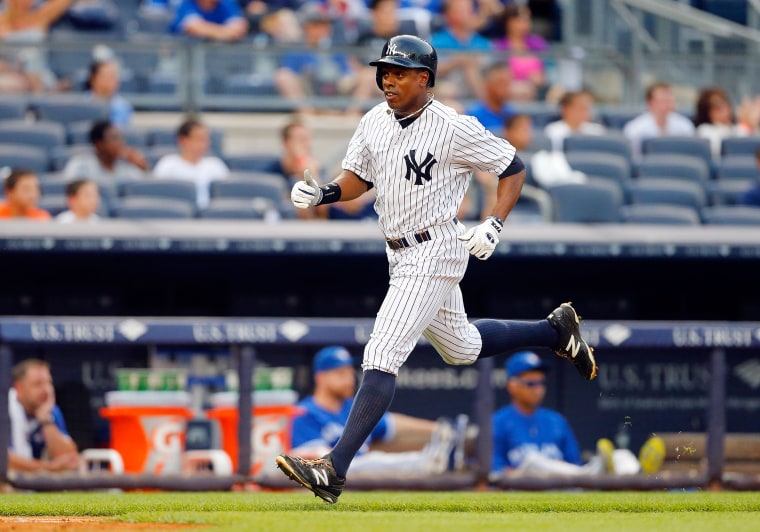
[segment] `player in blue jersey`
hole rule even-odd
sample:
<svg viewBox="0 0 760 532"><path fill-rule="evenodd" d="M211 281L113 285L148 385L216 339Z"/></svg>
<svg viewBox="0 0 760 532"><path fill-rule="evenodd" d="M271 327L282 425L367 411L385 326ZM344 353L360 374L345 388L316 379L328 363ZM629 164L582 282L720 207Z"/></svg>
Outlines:
<svg viewBox="0 0 760 532"><path fill-rule="evenodd" d="M442 419L437 422L395 413L386 412L361 447L349 470L354 473L388 470L389 466L402 469L405 473L439 473L446 470L455 442L454 433L450 423ZM342 434L352 406L355 389L356 373L350 353L343 346L329 346L320 350L315 356L313 363L314 380L315 384L314 393L298 403L304 412L293 420L292 437L292 448L301 456L322 456L334 446ZM422 450L412 450L405 452L370 451L370 444L384 443L404 449L419 448L421 441L428 442Z"/></svg>

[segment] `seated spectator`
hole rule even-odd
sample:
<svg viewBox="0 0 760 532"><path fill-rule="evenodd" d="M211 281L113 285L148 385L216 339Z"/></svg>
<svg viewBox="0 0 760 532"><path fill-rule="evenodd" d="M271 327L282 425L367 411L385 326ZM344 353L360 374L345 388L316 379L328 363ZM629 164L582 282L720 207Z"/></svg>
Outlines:
<svg viewBox="0 0 760 532"><path fill-rule="evenodd" d="M701 91L696 105L695 116L696 136L709 139L713 156L716 160L720 158L723 139L733 137L741 137L758 134L760 126L760 98L750 99L745 99L740 106L736 118L729 98L725 91L719 88L708 88Z"/></svg>
<svg viewBox="0 0 760 532"><path fill-rule="evenodd" d="M124 129L130 125L134 110L131 104L122 96L118 93L120 85L120 66L115 60L94 61L90 66L87 88L92 96L96 99L108 102L110 110L110 122L117 127Z"/></svg>
<svg viewBox="0 0 760 532"><path fill-rule="evenodd" d="M106 119L93 123L89 135L89 140L95 151L84 153L77 153L71 157L64 168L63 173L67 179L86 179L115 183L143 178L149 167L148 163L141 151L126 145L119 128Z"/></svg>
<svg viewBox="0 0 760 532"><path fill-rule="evenodd" d="M68 205L69 209L61 213L56 217L56 221L60 223L71 223L80 222L93 223L98 222L100 218L97 213L100 207L100 197L97 183L91 180L85 179L76 179L67 183L65 190Z"/></svg>
<svg viewBox="0 0 760 532"><path fill-rule="evenodd" d="M8 450L9 470L24 472L58 472L78 469L79 459L76 443L69 436L62 413L56 404L54 388L49 366L46 362L36 359L27 359L13 366L12 375L13 385L9 392L10 444Z"/></svg>
<svg viewBox="0 0 760 532"><path fill-rule="evenodd" d="M183 34L197 38L228 42L239 40L246 36L248 29L248 23L241 10L236 0L183 0L181 4L177 7L175 17L170 26L170 32L178 34Z"/></svg>
<svg viewBox="0 0 760 532"><path fill-rule="evenodd" d="M546 392L546 373L549 367L533 352L523 351L511 355L505 364L507 375L507 390L511 399L511 403L495 412L492 417L493 441L492 476L497 477L510 470L517 470L530 473L549 473L567 475L597 474L605 472L618 474L653 473L660 469L665 453L665 447L662 438L653 437L641 448L640 461L627 449L614 449L610 440L600 440L596 454L586 465L582 463L578 444L574 434L566 419L559 413L541 406Z"/></svg>
<svg viewBox="0 0 760 532"><path fill-rule="evenodd" d="M444 27L432 35L431 43L436 49L439 55L439 60L436 78L436 86L445 83L458 87L458 93L449 95L457 99L463 99L471 96L477 98L482 98L481 65L485 56L484 52L491 50L491 43L475 31L477 16L474 10L472 0L446 0L443 6Z"/></svg>
<svg viewBox="0 0 760 532"><path fill-rule="evenodd" d="M302 122L295 120L285 125L281 130L282 152L276 171L282 175L288 182L289 189L297 181L302 180L306 169L310 170L314 178L319 182L322 175L321 163L312 155L312 135L310 129ZM296 215L302 219L313 219L315 215L324 214L321 207L315 210L297 209Z"/></svg>
<svg viewBox="0 0 760 532"><path fill-rule="evenodd" d="M511 95L511 75L507 66L497 62L486 67L483 73L483 97L465 109L465 114L471 115L478 119L485 128L495 133L500 133L507 119L515 112L509 102Z"/></svg>
<svg viewBox="0 0 760 532"><path fill-rule="evenodd" d="M195 183L197 190L197 208L204 209L209 205L210 197L210 185L212 181L226 178L229 174L229 168L219 157L207 155L210 147L210 133L207 127L197 120L193 119L188 119L179 126L177 133L178 154L167 154L158 161L153 171L153 176L157 178L187 180Z"/></svg>
<svg viewBox="0 0 760 532"><path fill-rule="evenodd" d="M297 404L303 409L303 414L293 418L292 441L293 452L305 458L318 458L330 451L342 434L351 408L356 386L356 373L350 353L342 346L328 346L317 352L313 361L314 393ZM384 415L351 464L349 471L353 473L384 471L390 467L405 473L441 473L447 469L450 455L454 449L454 432L450 424L442 420L438 423L427 420L389 412ZM403 452L385 452L370 450L372 445L381 442L388 444L395 441L397 448L416 449Z"/></svg>
<svg viewBox="0 0 760 532"><path fill-rule="evenodd" d="M740 199L739 203L745 205L757 207L760 207L760 179L754 183L752 187L743 194ZM755 157L759 171L760 169L760 146L755 153Z"/></svg>
<svg viewBox="0 0 760 532"><path fill-rule="evenodd" d="M38 177L33 171L21 168L11 169L4 179L4 189L5 201L0 203L0 219L25 219L41 221L51 220L50 214L37 206L40 196L40 190Z"/></svg>
<svg viewBox="0 0 760 532"><path fill-rule="evenodd" d="M542 59L536 54L547 51L549 47L545 40L540 36L531 32L532 26L531 12L527 5L509 4L504 7L500 20L505 33L504 37L495 41L494 49L509 52L507 63L512 73L514 84L514 100L531 101L542 98L547 84L545 66Z"/></svg>
<svg viewBox="0 0 760 532"><path fill-rule="evenodd" d="M662 82L656 82L648 87L646 94L646 103L648 111L631 120L623 128L624 135L630 140L633 154L637 156L641 154L641 148L643 140L649 138L667 136L691 136L695 134L695 127L691 120L675 111L676 105L672 89L669 84Z"/></svg>
<svg viewBox="0 0 760 532"><path fill-rule="evenodd" d="M550 138L554 151L563 151L564 139L568 136L576 134L593 135L603 135L606 131L602 125L590 121L593 115L593 95L587 91L567 92L559 102L560 107L561 119L545 126L544 133Z"/></svg>
<svg viewBox="0 0 760 532"><path fill-rule="evenodd" d="M244 11L250 26L250 32L256 35L265 35L269 41L275 44L285 44L298 42L302 36L300 24L295 13L305 4L304 0L242 0L241 3L244 7Z"/></svg>
<svg viewBox="0 0 760 532"><path fill-rule="evenodd" d="M22 46L41 44L46 38L49 27L66 12L74 0L50 0L40 3L27 0L6 0L0 13L0 42L13 46L5 47L0 54L0 93L16 93L39 92L55 89L57 85L57 79L48 66L46 58L37 46Z"/></svg>
<svg viewBox="0 0 760 532"><path fill-rule="evenodd" d="M355 67L348 56L343 53L330 51L333 31L331 17L326 9L318 4L306 4L298 13L302 23L304 41L300 50L284 53L281 58L281 63L275 74L275 83L280 94L295 103L301 112L311 112L313 107L307 100L312 96L330 96L350 94L356 87Z"/></svg>

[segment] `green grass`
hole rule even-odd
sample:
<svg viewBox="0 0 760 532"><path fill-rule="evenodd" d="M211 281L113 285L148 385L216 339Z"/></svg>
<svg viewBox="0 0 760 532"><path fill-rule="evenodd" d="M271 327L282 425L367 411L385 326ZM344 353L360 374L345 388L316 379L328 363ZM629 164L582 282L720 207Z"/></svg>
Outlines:
<svg viewBox="0 0 760 532"><path fill-rule="evenodd" d="M345 492L337 505L327 505L304 490L278 493L261 492L241 493L96 493L12 494L0 495L0 516L100 516L112 520L131 522L163 522L210 525L214 531L366 531L370 532L441 531L470 532L514 530L547 531L620 532L624 531L711 532L730 528L730 532L756 531L760 526L760 494L745 492L636 492L549 492L543 493L499 492Z"/></svg>

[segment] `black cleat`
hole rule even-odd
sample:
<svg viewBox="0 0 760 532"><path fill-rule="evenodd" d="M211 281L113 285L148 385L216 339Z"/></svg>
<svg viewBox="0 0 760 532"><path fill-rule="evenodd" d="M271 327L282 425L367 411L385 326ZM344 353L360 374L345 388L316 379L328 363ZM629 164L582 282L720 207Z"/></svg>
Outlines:
<svg viewBox="0 0 760 532"><path fill-rule="evenodd" d="M580 331L580 324L581 320L570 302L562 304L547 317L548 322L559 332L560 339L559 346L554 349L556 354L571 361L576 367L578 371L585 379L590 380L595 379L597 372L597 367L592 347L590 347L582 337Z"/></svg>
<svg viewBox="0 0 760 532"><path fill-rule="evenodd" d="M298 457L285 455L281 455L276 458L277 466L292 480L297 482L328 503L332 504L336 503L344 487L345 479L338 477L329 454L319 459L309 460Z"/></svg>

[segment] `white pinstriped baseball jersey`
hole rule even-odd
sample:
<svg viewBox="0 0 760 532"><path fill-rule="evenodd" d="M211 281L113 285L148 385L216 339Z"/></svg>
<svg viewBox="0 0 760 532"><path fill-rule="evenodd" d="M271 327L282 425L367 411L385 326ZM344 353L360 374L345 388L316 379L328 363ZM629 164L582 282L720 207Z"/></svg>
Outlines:
<svg viewBox="0 0 760 532"><path fill-rule="evenodd" d="M375 206L379 216L379 226L387 238L397 238L408 232L415 232L452 220L456 215L467 189L471 171L480 170L500 174L510 165L516 150L508 141L494 136L473 117L458 114L454 109L434 100L413 122L405 128L388 114L388 107L384 102L370 110L362 119L349 145L342 167L353 172L375 186L377 194Z"/></svg>
<svg viewBox="0 0 760 532"><path fill-rule="evenodd" d="M406 237L409 247L387 251L390 275L389 289L379 310L370 339L365 347L362 367L397 374L423 333L447 364L470 364L477 360L482 344L479 332L468 321L459 284L466 271L469 255L457 236L464 231L464 226L454 220L466 192L471 172L477 169L501 175L515 156L515 148L506 140L495 137L473 117L460 115L450 107L434 101L405 128L389 114L387 104L377 105L363 117L351 141L342 166L375 186L377 194L376 206L380 227L387 239ZM421 242L414 239L413 234L427 229L429 238Z"/></svg>

